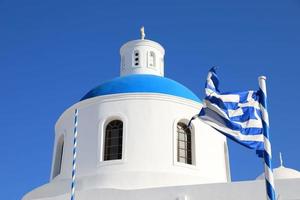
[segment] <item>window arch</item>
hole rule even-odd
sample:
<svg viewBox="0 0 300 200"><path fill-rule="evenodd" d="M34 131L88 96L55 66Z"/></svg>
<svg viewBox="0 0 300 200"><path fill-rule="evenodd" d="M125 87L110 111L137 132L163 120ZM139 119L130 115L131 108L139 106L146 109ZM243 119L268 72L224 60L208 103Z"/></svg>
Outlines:
<svg viewBox="0 0 300 200"><path fill-rule="evenodd" d="M184 123L182 122L178 122L177 125L177 162L189 164L192 164L192 136L190 128Z"/></svg>
<svg viewBox="0 0 300 200"><path fill-rule="evenodd" d="M151 68L155 68L156 66L156 56L154 52L152 51L150 51L148 61L148 66Z"/></svg>
<svg viewBox="0 0 300 200"><path fill-rule="evenodd" d="M53 178L59 175L61 172L63 158L64 142L64 138L65 137L61 136L58 141L56 147L55 157L53 171L52 178Z"/></svg>
<svg viewBox="0 0 300 200"><path fill-rule="evenodd" d="M122 153L123 133L123 122L119 120L113 120L107 124L105 131L104 151L104 161L109 160L113 160L122 159Z"/></svg>

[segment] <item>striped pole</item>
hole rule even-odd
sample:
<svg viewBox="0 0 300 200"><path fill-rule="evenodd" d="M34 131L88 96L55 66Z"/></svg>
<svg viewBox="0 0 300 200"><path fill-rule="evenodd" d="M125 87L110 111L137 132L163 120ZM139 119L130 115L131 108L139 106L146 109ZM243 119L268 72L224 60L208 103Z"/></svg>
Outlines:
<svg viewBox="0 0 300 200"><path fill-rule="evenodd" d="M72 175L71 192L71 200L75 200L75 186L76 170L76 164L77 148L77 137L78 129L77 131L78 121L78 109L75 109L75 113L74 126L74 131L73 148L73 153L72 170Z"/></svg>
<svg viewBox="0 0 300 200"><path fill-rule="evenodd" d="M266 186L267 198L269 200L276 200L275 195L274 179L273 176L272 159L271 144L269 138L269 119L267 109L267 102L266 81L266 77L264 76L260 76L259 79L260 99L260 106L262 113L263 128L264 142L264 151L263 153L264 161L265 182Z"/></svg>

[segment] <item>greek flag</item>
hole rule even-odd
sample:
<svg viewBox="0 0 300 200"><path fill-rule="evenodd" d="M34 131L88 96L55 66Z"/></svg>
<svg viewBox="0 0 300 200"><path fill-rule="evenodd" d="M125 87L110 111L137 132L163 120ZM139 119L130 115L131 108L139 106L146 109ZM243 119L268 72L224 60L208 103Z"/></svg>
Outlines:
<svg viewBox="0 0 300 200"><path fill-rule="evenodd" d="M218 88L219 82L214 66L209 72L205 86L205 98L203 103L203 107L197 117L198 117L211 126L228 137L237 142L251 149L254 149L260 156L264 149L262 114L260 108L259 101L260 91L248 91L236 93L221 93Z"/></svg>

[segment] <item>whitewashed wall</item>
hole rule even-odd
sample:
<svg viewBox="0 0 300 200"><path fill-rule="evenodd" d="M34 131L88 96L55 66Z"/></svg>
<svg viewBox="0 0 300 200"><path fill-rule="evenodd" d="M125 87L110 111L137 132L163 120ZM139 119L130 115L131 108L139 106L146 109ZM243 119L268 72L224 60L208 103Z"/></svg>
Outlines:
<svg viewBox="0 0 300 200"><path fill-rule="evenodd" d="M78 167L77 174L79 178L84 176L95 175L103 176L108 178L99 178L101 184L106 187L121 188L129 188L150 187L162 185L169 185L199 183L216 182L222 182L227 181L226 162L224 152L225 138L214 130L209 127L198 120L193 121L193 129L195 137L195 165L189 165L176 162L176 125L179 120L183 120L186 122L194 115L199 112L201 105L192 101L181 98L168 95L158 94L122 94L118 95L109 95L95 98L80 102L67 110L59 119L56 125L56 140L64 133L65 140L65 144L61 174L54 179L61 179L70 178L71 172L74 110L76 106L79 110L78 143L78 150L77 161ZM102 161L101 157L102 153L103 131L106 123L113 119L120 119L124 121L123 159L114 161Z"/></svg>
<svg viewBox="0 0 300 200"><path fill-rule="evenodd" d="M132 74L150 74L160 76L164 76L164 57L165 51L163 47L158 43L150 40L134 40L126 43L120 48L121 62L120 71L120 75L122 76ZM155 55L155 65L151 67L149 64L150 60L149 61L150 53L152 51ZM135 67L134 54L137 51L139 51L139 65Z"/></svg>
<svg viewBox="0 0 300 200"><path fill-rule="evenodd" d="M64 112L57 122L55 129L55 146L63 134L65 144L62 162L62 170L60 174L50 181L48 185L39 189L49 190L49 196L53 196L58 190L61 194L69 192L71 180L72 153L74 120L74 109L79 108L78 127L77 170L77 190L84 190L95 188L133 189L157 187L224 182L229 181L225 154L226 138L199 120L193 121L194 147L194 164L190 165L177 162L176 152L176 125L179 120L186 122L201 109L201 104L193 101L169 95L159 94L118 94L98 97L79 102ZM121 119L123 123L123 160L102 161L104 130L107 123L114 119ZM53 164L56 152L54 148Z"/></svg>

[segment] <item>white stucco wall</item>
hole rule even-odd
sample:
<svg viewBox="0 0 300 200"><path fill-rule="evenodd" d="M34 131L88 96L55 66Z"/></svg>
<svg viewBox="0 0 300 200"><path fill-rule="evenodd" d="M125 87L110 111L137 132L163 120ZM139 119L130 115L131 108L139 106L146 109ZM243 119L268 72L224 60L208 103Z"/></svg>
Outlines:
<svg viewBox="0 0 300 200"><path fill-rule="evenodd" d="M194 164L190 165L177 162L176 139L176 123L181 120L186 122L201 109L201 104L193 101L173 96L161 94L118 94L98 97L79 102L64 112L57 122L55 129L55 146L58 140L63 134L64 140L64 149L61 173L47 184L47 188L53 188L49 191L59 191L63 193L69 192L71 179L73 131L74 111L75 107L79 109L78 128L77 171L77 189L82 190L95 187L100 188L133 189L180 185L225 182L229 181L224 150L226 146L226 138L199 120L193 121L194 147ZM123 160L102 161L103 147L103 133L106 123L114 119L121 119L123 123ZM56 152L54 147L54 161ZM49 196L56 196L50 192Z"/></svg>
<svg viewBox="0 0 300 200"><path fill-rule="evenodd" d="M130 41L124 44L120 49L121 60L120 73L121 76L132 74L150 74L160 76L164 76L164 57L165 51L163 47L159 43L149 40L136 40ZM150 52L154 52L155 62L153 66L150 65ZM137 67L135 64L135 58L134 53L139 51L138 61L139 65Z"/></svg>
<svg viewBox="0 0 300 200"><path fill-rule="evenodd" d="M175 186L169 187L153 188L133 190L108 189L98 188L93 188L85 190L76 190L76 199L93 200L97 199L114 200L191 200L197 200L201 199L208 200L266 200L265 186L265 182L261 180L257 180L255 181L249 181L225 183L203 184L195 185ZM275 181L277 196L278 200L300 200L300 192L299 188L300 184L300 179L282 179ZM61 188L53 187L49 184L38 189L34 192L27 194L22 200L65 200L69 198L69 194L63 193ZM68 182L64 182L65 186L67 186ZM48 194L57 194L52 196Z"/></svg>

